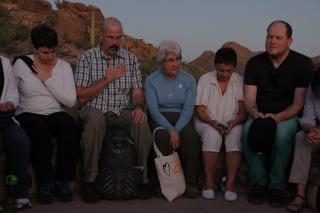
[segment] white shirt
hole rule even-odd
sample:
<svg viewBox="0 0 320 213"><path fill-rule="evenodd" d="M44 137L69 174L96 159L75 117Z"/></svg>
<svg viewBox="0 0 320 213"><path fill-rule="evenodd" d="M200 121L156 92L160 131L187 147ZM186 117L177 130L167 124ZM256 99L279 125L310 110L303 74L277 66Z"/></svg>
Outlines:
<svg viewBox="0 0 320 213"><path fill-rule="evenodd" d="M3 92L2 92L0 100L0 103L10 102L14 104L14 107L18 107L17 106L19 102L19 96L16 83L14 77L12 70L12 67L10 61L6 58L2 56L0 56L3 68L4 80Z"/></svg>
<svg viewBox="0 0 320 213"><path fill-rule="evenodd" d="M16 80L20 97L20 102L16 110L16 115L26 112L48 115L59 111L63 111L62 105L69 107L73 107L76 102L76 92L73 74L70 64L63 60L58 59L56 64L52 71L51 77L44 82L41 81L21 59L18 59L14 65L13 70ZM28 57L33 58L33 55Z"/></svg>
<svg viewBox="0 0 320 213"><path fill-rule="evenodd" d="M216 71L212 71L214 72L209 72L201 76L198 82L197 88L196 105L201 105L206 106L207 112L211 119L217 120L219 122L224 123L228 121L236 116L239 110L239 106L238 101L243 101L243 78L239 74L235 73L232 74L226 90L223 96L217 81L217 75ZM196 119L196 123L200 121L199 119Z"/></svg>

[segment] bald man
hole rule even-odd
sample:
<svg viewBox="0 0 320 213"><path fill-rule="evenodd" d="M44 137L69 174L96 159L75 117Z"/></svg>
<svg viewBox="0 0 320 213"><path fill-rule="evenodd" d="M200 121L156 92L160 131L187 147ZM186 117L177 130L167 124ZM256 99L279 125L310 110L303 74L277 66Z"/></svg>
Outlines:
<svg viewBox="0 0 320 213"><path fill-rule="evenodd" d="M142 88L142 79L138 61L136 57L131 53L121 48L123 33L122 25L120 21L113 17L108 17L103 22L101 28L99 45L82 53L77 64L75 76L75 80L77 87L78 102L82 105L80 113L80 118L85 127L82 136L82 143L84 166L84 182L82 190L82 200L89 202L94 202L99 200L99 196L95 190L93 183L98 172L98 163L105 133L107 128L119 127L127 129L134 141L137 161L135 165L143 167L143 187L139 197L145 199L150 197L152 193L148 190L147 167L147 160L150 150L152 142L152 136L148 125L144 108L144 96Z"/></svg>

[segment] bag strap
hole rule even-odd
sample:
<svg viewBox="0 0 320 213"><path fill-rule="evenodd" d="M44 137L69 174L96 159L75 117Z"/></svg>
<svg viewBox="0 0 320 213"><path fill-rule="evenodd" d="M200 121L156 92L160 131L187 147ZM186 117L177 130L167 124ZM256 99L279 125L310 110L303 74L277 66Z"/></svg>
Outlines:
<svg viewBox="0 0 320 213"><path fill-rule="evenodd" d="M4 82L5 80L3 67L1 57L0 59L0 98L1 98L4 87Z"/></svg>
<svg viewBox="0 0 320 213"><path fill-rule="evenodd" d="M153 144L154 150L158 158L159 157L163 157L163 155L157 146L155 142L155 135L158 130L164 129L166 129L162 127L158 127L154 129L153 134Z"/></svg>
<svg viewBox="0 0 320 213"><path fill-rule="evenodd" d="M37 73L33 67L33 60L29 57L25 55L21 55L23 56L19 56L14 59L12 64L14 65L17 60L20 59L28 66L33 73L37 74Z"/></svg>

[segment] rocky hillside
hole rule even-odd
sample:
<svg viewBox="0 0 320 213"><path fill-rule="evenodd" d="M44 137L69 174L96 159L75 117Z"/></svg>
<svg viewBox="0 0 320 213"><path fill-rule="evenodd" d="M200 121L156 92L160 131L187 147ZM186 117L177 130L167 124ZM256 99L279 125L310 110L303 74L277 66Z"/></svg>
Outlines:
<svg viewBox="0 0 320 213"><path fill-rule="evenodd" d="M261 52L254 52L247 48L241 45L236 42L232 41L233 42L227 42L221 46L224 47L228 47L232 48L236 51L238 60L236 71L241 74L243 74L245 69L246 62L252 57L260 53ZM189 63L188 66L195 70L196 69L197 69L198 75L202 73L205 73L209 71L214 70L214 62L213 62L215 55L215 53L211 51L204 51L199 57ZM316 68L320 68L320 56L318 56L312 58Z"/></svg>
<svg viewBox="0 0 320 213"><path fill-rule="evenodd" d="M229 47L234 49L237 55L237 59L238 61L237 65L236 70L238 73L243 74L247 60L258 53L259 52L253 52L247 48L241 45L236 42L232 41L233 42L227 42L221 46L224 47ZM211 70L214 70L214 59L215 53L211 51L206 51L203 53L197 58L189 63L189 65L198 67L201 71L203 73L207 72Z"/></svg>
<svg viewBox="0 0 320 213"><path fill-rule="evenodd" d="M29 38L30 32L33 26L43 23L45 23L55 28L59 36L59 55L75 65L78 56L82 51L91 47L90 39L93 37L96 45L98 42L99 27L104 17L100 9L91 5L87 6L81 3L73 3L66 1L56 1L57 10L53 10L52 6L47 0L1 0L0 5L0 21L2 31L0 37L0 53L11 58L17 55L32 53L32 49ZM123 41L124 47L135 54L141 61L145 61L154 59L156 55L156 48L151 44L146 43L141 39L136 39L126 34Z"/></svg>
<svg viewBox="0 0 320 213"><path fill-rule="evenodd" d="M246 62L253 56L258 54L260 52L253 52L249 49L235 42L228 42L224 44L223 47L229 47L234 49L237 54L237 64L236 71L242 74L244 73Z"/></svg>
<svg viewBox="0 0 320 213"><path fill-rule="evenodd" d="M0 54L7 56L11 59L17 55L28 54L32 52L32 48L29 37L32 27L41 23L45 23L55 28L59 35L59 55L74 65L79 55L82 51L91 47L91 38L97 45L99 38L99 27L104 17L100 9L94 6L80 3L72 3L65 0L56 0L57 10L53 9L51 4L46 0L0 0L0 24L1 28L0 39ZM141 39L136 39L129 35L125 35L123 41L123 47L136 55L141 63L144 76L151 72L157 65L155 61L156 55L156 49L152 44L148 43ZM189 63L183 63L183 67L197 77L204 73L214 69L214 64L213 62L215 55L214 51L206 50L200 56ZM238 58L238 64L235 70L242 74L244 70L247 60L259 52L254 52L243 46L235 42L227 42L222 46L235 48ZM317 68L320 67L320 56L312 58Z"/></svg>

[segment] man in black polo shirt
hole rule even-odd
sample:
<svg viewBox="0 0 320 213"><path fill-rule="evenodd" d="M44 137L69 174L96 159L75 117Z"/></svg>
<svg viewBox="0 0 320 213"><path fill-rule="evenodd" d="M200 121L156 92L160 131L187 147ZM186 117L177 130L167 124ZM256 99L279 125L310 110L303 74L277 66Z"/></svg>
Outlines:
<svg viewBox="0 0 320 213"><path fill-rule="evenodd" d="M251 188L248 197L248 201L254 204L261 204L264 200L264 194L266 186L270 191L269 203L272 207L280 207L284 206L284 189L287 182L286 173L289 159L291 155L293 138L299 128L298 124L297 115L303 107L305 94L309 83L313 68L311 59L290 49L292 42L292 28L287 22L279 20L273 22L268 26L265 46L266 52L260 54L250 59L246 66L244 82L245 106L250 116L243 129L243 142L242 147L244 155L247 160L250 176L250 180ZM248 145L247 135L252 122L257 118L271 118L276 121L277 125L276 139L271 153L257 153L252 151ZM268 167L266 164L267 158L269 162Z"/></svg>

